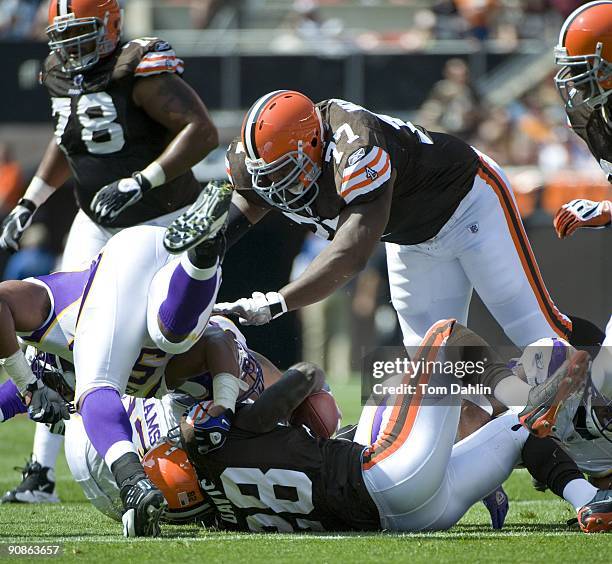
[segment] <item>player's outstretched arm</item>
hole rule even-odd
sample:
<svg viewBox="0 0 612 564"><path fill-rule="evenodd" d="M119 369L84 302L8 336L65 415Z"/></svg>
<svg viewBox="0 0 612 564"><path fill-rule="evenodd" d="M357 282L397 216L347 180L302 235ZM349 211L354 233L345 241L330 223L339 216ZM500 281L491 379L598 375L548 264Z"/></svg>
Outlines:
<svg viewBox="0 0 612 564"><path fill-rule="evenodd" d="M302 275L279 291L266 293L254 292L251 298L242 298L234 302L216 304L213 311L225 315L237 315L241 324L248 325L262 325L289 311L313 304L327 297L344 285L354 276L364 268L384 232L389 217L395 171L382 195L370 202L349 205L340 213L337 231L333 240L312 262Z"/></svg>
<svg viewBox="0 0 612 564"><path fill-rule="evenodd" d="M71 174L66 158L53 138L49 143L42 160L24 195L2 224L0 235L0 248L6 251L13 252L18 250L20 238L31 222L34 214L38 207L43 204L56 189L67 181Z"/></svg>
<svg viewBox="0 0 612 564"><path fill-rule="evenodd" d="M205 106L194 90L177 75L164 73L137 80L133 90L133 101L140 107L155 121L162 125L168 132L171 139L163 153L141 171L134 171L131 178L123 178L105 186L97 192L90 205L97 221L103 225L111 225L124 210L140 200L145 193L170 181L187 172L218 145L218 134Z"/></svg>
<svg viewBox="0 0 612 564"><path fill-rule="evenodd" d="M234 426L255 433L262 433L269 432L280 422L288 421L291 415L304 399L314 392L322 389L324 382L324 373L320 368L310 362L300 362L287 370L277 382L265 390L259 398L252 404L246 406L239 410L234 421Z"/></svg>
<svg viewBox="0 0 612 564"><path fill-rule="evenodd" d="M333 240L312 262L301 276L280 290L289 312L290 311L315 303L331 295L334 291L343 286L365 267L384 232L389 217L395 174L395 170L384 193L370 202L347 206L340 214L337 232Z"/></svg>

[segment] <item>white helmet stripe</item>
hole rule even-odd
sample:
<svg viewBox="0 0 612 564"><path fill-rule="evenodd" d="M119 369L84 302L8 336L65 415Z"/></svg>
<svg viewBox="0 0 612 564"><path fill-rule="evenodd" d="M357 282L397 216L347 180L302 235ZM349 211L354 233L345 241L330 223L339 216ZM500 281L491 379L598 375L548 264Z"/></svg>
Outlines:
<svg viewBox="0 0 612 564"><path fill-rule="evenodd" d="M612 5L612 1L604 1L600 0L598 1L594 1L580 6L571 13L567 18L563 24L560 31L558 42L558 47L562 48L565 47L565 37L568 28L571 23L584 11L594 6L608 4Z"/></svg>
<svg viewBox="0 0 612 564"><path fill-rule="evenodd" d="M60 16L64 16L68 14L68 0L59 0L58 11Z"/></svg>
<svg viewBox="0 0 612 564"><path fill-rule="evenodd" d="M254 127L262 107L273 97L280 93L289 91L287 90L278 90L269 93L263 96L258 100L254 104L249 111L245 120L244 134L243 135L247 154L250 159L255 160L259 158L257 152L255 144L255 129Z"/></svg>

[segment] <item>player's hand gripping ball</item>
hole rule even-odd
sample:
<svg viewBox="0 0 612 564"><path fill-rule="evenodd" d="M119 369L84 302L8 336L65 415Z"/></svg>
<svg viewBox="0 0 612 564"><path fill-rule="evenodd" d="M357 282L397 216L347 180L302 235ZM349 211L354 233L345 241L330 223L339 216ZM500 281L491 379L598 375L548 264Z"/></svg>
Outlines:
<svg viewBox="0 0 612 564"><path fill-rule="evenodd" d="M207 454L222 447L225 443L230 430L234 414L232 410L227 409L215 415L211 415L211 411L214 412L216 407L212 401L204 401L195 405L188 411L185 422L193 428L199 454Z"/></svg>

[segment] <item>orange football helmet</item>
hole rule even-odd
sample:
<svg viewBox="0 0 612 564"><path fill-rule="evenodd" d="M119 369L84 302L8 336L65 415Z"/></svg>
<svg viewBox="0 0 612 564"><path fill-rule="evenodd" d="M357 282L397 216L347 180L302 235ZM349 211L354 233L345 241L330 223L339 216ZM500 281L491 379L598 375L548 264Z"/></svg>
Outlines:
<svg viewBox="0 0 612 564"><path fill-rule="evenodd" d="M176 524L180 524L198 521L205 521L214 514L214 510L211 504L207 503L201 490L196 472L185 451L168 439L165 439L146 453L142 462L147 476L163 494L168 504L168 507L163 517L166 521Z"/></svg>
<svg viewBox="0 0 612 564"><path fill-rule="evenodd" d="M252 179L252 187L264 200L285 212L295 212L303 210L312 204L320 191L316 180L320 177L323 160L323 125L320 111L309 98L299 92L286 90L280 90L269 93L257 100L246 114L242 127L242 139L246 154L245 162Z"/></svg>
<svg viewBox="0 0 612 564"><path fill-rule="evenodd" d="M558 45L555 49L555 63L562 66L555 78L555 83L560 94L568 107L576 107L585 103L594 108L601 106L612 92L612 1L594 1L586 4L576 9L565 21L560 32ZM573 100L573 88L580 92L582 100L576 104Z"/></svg>
<svg viewBox="0 0 612 564"><path fill-rule="evenodd" d="M96 64L100 58L111 54L119 43L121 32L121 10L117 0L50 0L49 5L47 34L50 49L57 52L63 64L65 70L71 72L80 72Z"/></svg>

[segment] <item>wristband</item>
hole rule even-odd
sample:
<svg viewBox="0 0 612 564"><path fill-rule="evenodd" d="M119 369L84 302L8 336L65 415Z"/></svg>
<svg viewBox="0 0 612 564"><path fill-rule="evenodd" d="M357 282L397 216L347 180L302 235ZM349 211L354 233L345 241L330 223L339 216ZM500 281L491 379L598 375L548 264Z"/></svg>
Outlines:
<svg viewBox="0 0 612 564"><path fill-rule="evenodd" d="M270 292L266 294L266 298L269 302L269 306L271 317L271 319L275 319L279 317L288 311L285 300L280 292Z"/></svg>
<svg viewBox="0 0 612 564"><path fill-rule="evenodd" d="M157 161L154 161L139 173L150 183L152 189L163 184L166 182L166 175L162 167Z"/></svg>
<svg viewBox="0 0 612 564"><path fill-rule="evenodd" d="M46 183L43 179L38 176L34 176L24 194L22 199L30 202L37 208L41 205L55 192L56 188Z"/></svg>
<svg viewBox="0 0 612 564"><path fill-rule="evenodd" d="M248 389L248 385L243 381L228 373L219 373L213 377L212 388L213 386L213 400L214 404L235 411L235 406L240 390L246 391Z"/></svg>

